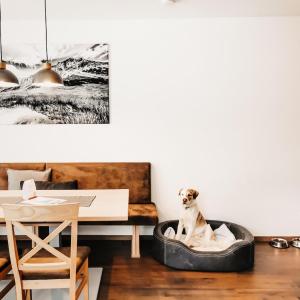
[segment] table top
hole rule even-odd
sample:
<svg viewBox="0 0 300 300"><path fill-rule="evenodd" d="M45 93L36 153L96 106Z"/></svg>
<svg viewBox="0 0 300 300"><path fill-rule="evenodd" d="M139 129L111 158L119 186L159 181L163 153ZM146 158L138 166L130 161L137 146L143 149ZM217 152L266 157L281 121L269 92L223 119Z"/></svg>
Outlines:
<svg viewBox="0 0 300 300"><path fill-rule="evenodd" d="M105 189L103 190L41 190L37 191L37 196L53 197L60 198L58 197L71 196L77 197L80 196L96 196L92 203L89 207L80 207L78 221L86 221L84 222L93 221L127 221L128 217L129 189ZM21 190L0 190L0 201L2 197L19 197L23 194ZM2 209L0 205L0 222L4 222L4 217Z"/></svg>

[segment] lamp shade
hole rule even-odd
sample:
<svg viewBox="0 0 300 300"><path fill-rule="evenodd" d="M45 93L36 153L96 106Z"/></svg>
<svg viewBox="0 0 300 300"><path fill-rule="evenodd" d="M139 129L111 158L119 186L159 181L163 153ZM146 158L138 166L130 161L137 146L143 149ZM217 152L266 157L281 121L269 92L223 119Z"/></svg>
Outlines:
<svg viewBox="0 0 300 300"><path fill-rule="evenodd" d="M42 69L37 72L33 77L33 85L38 86L52 87L59 86L63 86L63 81L60 75L56 72L51 69L51 64L48 62L44 63L43 62Z"/></svg>
<svg viewBox="0 0 300 300"><path fill-rule="evenodd" d="M19 83L17 77L10 71L6 69L6 64L4 61L0 61L0 87L2 88L11 87L15 87L19 86Z"/></svg>

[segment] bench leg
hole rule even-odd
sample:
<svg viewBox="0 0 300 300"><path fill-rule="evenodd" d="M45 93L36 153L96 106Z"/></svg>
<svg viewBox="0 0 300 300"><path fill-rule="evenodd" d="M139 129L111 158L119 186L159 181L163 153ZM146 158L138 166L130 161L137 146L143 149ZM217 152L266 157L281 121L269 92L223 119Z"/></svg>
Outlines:
<svg viewBox="0 0 300 300"><path fill-rule="evenodd" d="M134 258L140 258L140 243L139 230L139 226L135 225L133 225L132 230L132 236L131 253L131 257Z"/></svg>

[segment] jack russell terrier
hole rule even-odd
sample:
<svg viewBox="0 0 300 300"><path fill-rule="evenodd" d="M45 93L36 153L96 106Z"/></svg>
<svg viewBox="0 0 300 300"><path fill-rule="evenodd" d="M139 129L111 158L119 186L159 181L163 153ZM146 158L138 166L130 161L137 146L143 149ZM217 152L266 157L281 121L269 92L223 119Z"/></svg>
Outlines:
<svg viewBox="0 0 300 300"><path fill-rule="evenodd" d="M185 229L186 235L184 242L187 246L192 247L199 245L192 245L194 244L193 240L196 240L202 237L207 240L213 239L214 241L215 237L211 228L207 223L205 219L199 209L197 204L196 199L199 194L199 192L193 189L181 189L179 192L179 196L182 202L182 209L178 224L177 233L175 239L181 240L183 229Z"/></svg>

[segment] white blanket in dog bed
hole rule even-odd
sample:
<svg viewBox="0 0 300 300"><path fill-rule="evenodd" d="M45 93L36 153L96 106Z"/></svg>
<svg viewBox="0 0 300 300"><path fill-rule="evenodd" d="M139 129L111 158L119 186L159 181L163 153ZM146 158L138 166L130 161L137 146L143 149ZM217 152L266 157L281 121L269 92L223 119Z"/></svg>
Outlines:
<svg viewBox="0 0 300 300"><path fill-rule="evenodd" d="M242 240L237 240L234 235L224 223L221 226L213 231L210 225L208 225L204 235L200 236L193 235L189 243L189 247L197 251L220 251L224 250L228 248L233 244ZM164 236L170 239L175 239L176 234L175 231L172 227L168 227L164 233ZM182 235L181 241L184 243L185 235ZM213 234L215 235L215 239L212 239Z"/></svg>

